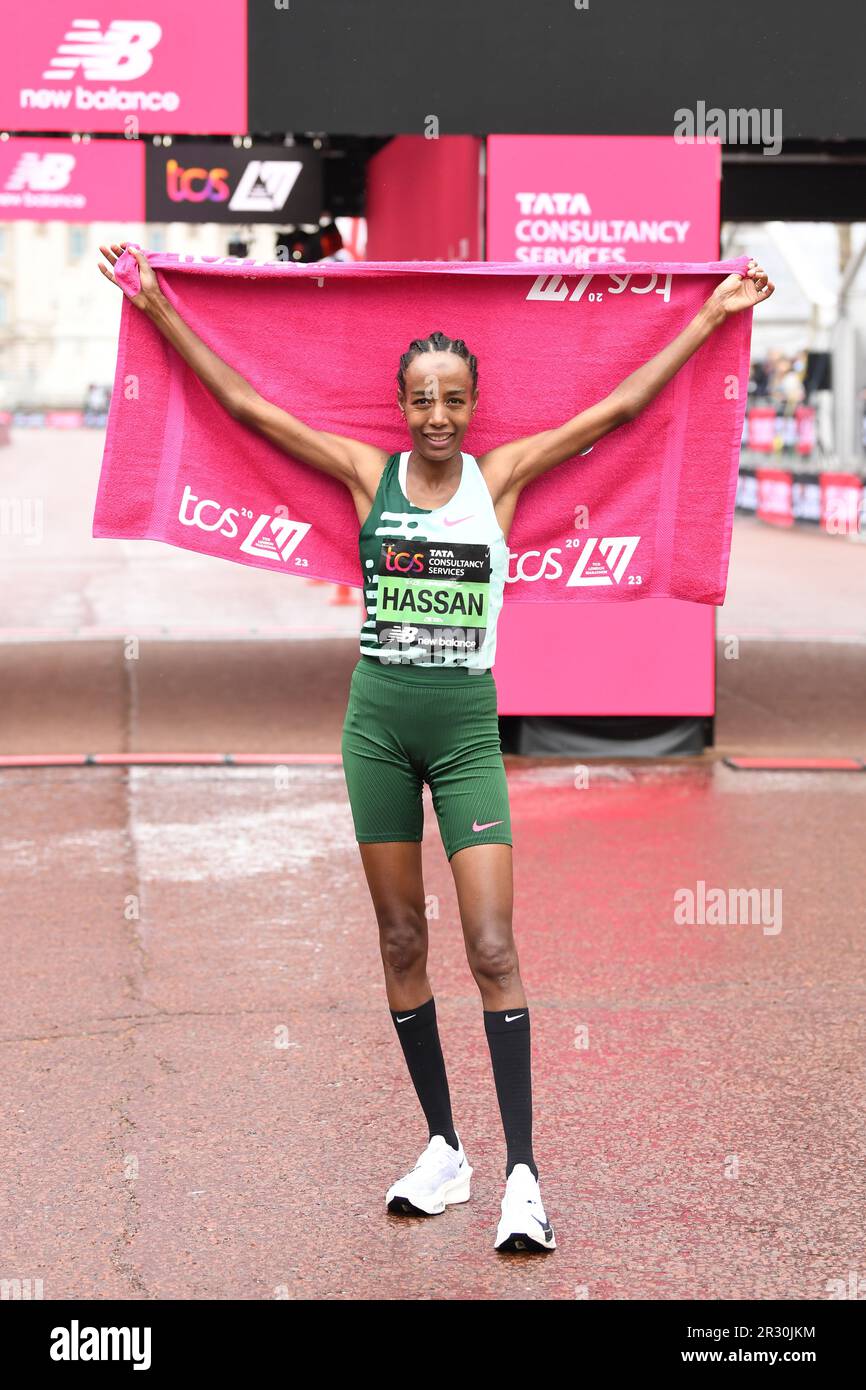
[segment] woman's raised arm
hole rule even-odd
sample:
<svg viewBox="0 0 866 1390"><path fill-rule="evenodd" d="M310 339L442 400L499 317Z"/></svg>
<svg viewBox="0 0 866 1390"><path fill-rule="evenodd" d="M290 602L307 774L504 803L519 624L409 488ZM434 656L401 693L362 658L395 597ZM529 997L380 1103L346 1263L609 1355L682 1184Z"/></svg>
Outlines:
<svg viewBox="0 0 866 1390"><path fill-rule="evenodd" d="M558 427L499 446L478 460L495 503L511 494L515 500L525 485L558 464L590 448L602 437L638 415L727 317L768 299L775 289L765 271L754 261L750 261L744 274L732 274L723 280L691 321L671 343L618 384L608 396Z"/></svg>
<svg viewBox="0 0 866 1390"><path fill-rule="evenodd" d="M247 380L210 349L184 321L162 292L145 255L136 248L129 247L139 266L141 288L131 299L132 304L145 313L230 415L266 437L288 454L340 480L352 491L372 500L387 454L384 450L357 440L312 428L261 396ZM128 243L116 243L99 249L112 267ZM111 270L100 262L98 267L106 277L121 288Z"/></svg>

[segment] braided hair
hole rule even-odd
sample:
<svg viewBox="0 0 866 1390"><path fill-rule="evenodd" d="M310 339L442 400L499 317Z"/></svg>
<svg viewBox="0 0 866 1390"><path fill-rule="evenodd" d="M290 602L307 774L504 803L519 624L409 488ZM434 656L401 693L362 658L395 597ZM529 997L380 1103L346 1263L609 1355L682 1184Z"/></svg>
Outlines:
<svg viewBox="0 0 866 1390"><path fill-rule="evenodd" d="M397 377L398 388L401 395L405 395L405 371L415 357L424 353L437 351L450 352L462 358L468 365L472 380L473 391L477 390L478 370L476 357L470 353L463 339L453 340L437 330L425 339L413 340L408 350L401 356Z"/></svg>

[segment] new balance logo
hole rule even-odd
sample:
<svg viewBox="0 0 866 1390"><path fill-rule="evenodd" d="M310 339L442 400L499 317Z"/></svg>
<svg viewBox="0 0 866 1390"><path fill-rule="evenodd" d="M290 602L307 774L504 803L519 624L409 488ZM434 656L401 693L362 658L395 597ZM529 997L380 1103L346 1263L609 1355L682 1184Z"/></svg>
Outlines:
<svg viewBox="0 0 866 1390"><path fill-rule="evenodd" d="M103 34L100 30L99 21L91 19L75 19L43 75L45 80L67 81L79 71L86 81L132 81L148 72L153 62L153 51L163 35L159 24L148 20L114 19Z"/></svg>
<svg viewBox="0 0 866 1390"><path fill-rule="evenodd" d="M228 204L231 210L243 212L273 212L282 209L303 168L302 162L295 160L283 160L271 161L251 160L247 166Z"/></svg>
<svg viewBox="0 0 866 1390"><path fill-rule="evenodd" d="M25 190L33 192L56 192L68 186L76 161L73 155L61 153L47 153L25 152L20 156L7 180L5 187L7 191L14 192Z"/></svg>
<svg viewBox="0 0 866 1390"><path fill-rule="evenodd" d="M583 542L577 562L567 582L567 586L599 586L619 584L632 559L640 540L639 536L588 538Z"/></svg>

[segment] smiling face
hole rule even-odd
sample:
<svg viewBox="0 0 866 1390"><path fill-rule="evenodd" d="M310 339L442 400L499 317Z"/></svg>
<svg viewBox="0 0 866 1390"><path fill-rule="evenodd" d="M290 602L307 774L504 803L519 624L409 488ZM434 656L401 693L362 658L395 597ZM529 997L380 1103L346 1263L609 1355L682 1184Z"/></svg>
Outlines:
<svg viewBox="0 0 866 1390"><path fill-rule="evenodd" d="M465 359L452 352L427 352L414 357L405 372L405 394L397 397L407 422L416 454L432 462L444 462L454 457L461 448L463 439L477 403L477 389L473 394L471 373Z"/></svg>

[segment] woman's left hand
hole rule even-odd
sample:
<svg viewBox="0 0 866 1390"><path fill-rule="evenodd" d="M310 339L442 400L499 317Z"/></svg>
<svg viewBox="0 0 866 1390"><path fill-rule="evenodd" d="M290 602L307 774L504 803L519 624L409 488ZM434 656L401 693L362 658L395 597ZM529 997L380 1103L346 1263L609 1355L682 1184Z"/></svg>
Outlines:
<svg viewBox="0 0 866 1390"><path fill-rule="evenodd" d="M735 273L725 278L717 287L711 297L711 302L721 307L726 314L734 314L764 301L770 297L776 288L769 280L767 274L754 260L750 260L744 276Z"/></svg>

